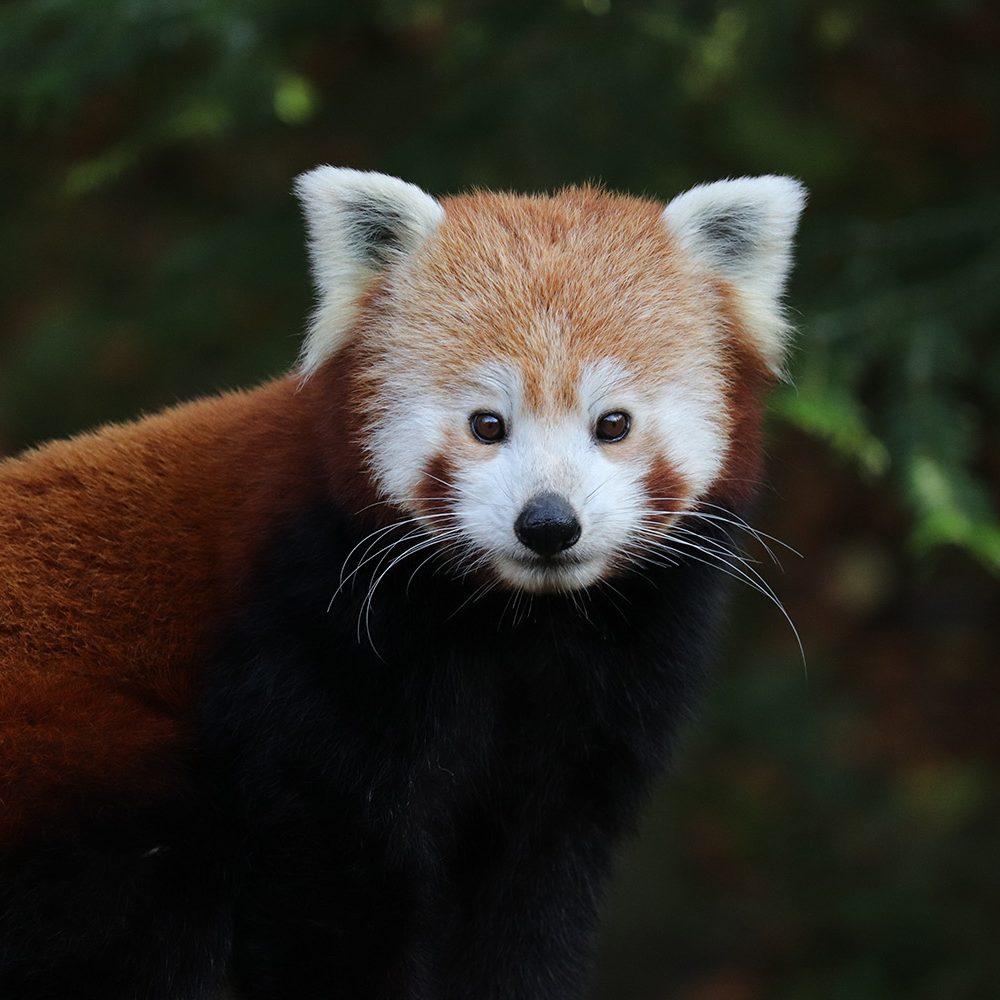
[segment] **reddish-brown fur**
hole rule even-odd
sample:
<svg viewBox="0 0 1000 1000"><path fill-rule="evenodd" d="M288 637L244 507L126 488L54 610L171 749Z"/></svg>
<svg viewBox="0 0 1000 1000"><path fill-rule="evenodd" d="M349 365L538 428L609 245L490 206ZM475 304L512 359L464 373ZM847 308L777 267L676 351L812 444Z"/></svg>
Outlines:
<svg viewBox="0 0 1000 1000"><path fill-rule="evenodd" d="M764 395L773 378L757 356L743 344L736 343L730 348L731 364L726 396L731 425L729 443L721 471L711 491L711 500L744 508L756 494L762 481L763 457L763 425Z"/></svg>
<svg viewBox="0 0 1000 1000"><path fill-rule="evenodd" d="M728 449L711 495L712 500L744 507L756 494L762 479L763 457L763 419L766 394L773 382L773 376L754 347L729 287L720 280L717 289L725 322L727 370L726 397L730 427Z"/></svg>
<svg viewBox="0 0 1000 1000"><path fill-rule="evenodd" d="M664 456L658 454L652 461L643 483L646 495L654 500L658 498L666 502L654 503L654 507L677 509L677 499L690 497L689 487L684 478Z"/></svg>
<svg viewBox="0 0 1000 1000"><path fill-rule="evenodd" d="M327 490L352 507L372 500L355 445L362 401L349 385L349 369L329 366L300 390L291 376L252 391L191 403L142 421L52 444L0 465L0 811L0 842L13 838L22 827L66 810L74 797L109 780L120 789L162 784L176 776L189 711L199 680L192 672L207 624L217 626L238 598L239 586L271 524ZM324 450L313 445L322 434Z"/></svg>
<svg viewBox="0 0 1000 1000"><path fill-rule="evenodd" d="M417 491L417 507L421 513L434 515L448 510L451 494L454 488L454 465L446 454L437 454L427 465Z"/></svg>

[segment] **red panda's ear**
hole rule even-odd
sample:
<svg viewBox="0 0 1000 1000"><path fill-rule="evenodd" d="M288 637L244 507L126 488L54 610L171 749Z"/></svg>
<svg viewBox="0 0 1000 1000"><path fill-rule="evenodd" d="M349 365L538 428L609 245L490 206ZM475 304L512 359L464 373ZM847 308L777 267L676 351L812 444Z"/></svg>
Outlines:
<svg viewBox="0 0 1000 1000"><path fill-rule="evenodd" d="M761 355L775 375L782 375L789 331L782 306L782 295L791 264L792 241L806 198L805 188L791 177L763 176L722 181L698 186L674 198L663 211L663 220L683 248L699 263L728 281L735 292L743 317Z"/></svg>
<svg viewBox="0 0 1000 1000"><path fill-rule="evenodd" d="M383 174L322 165L296 178L295 191L300 200L307 224L312 272L320 297L300 359L301 371L307 375L342 346L356 317L358 302L371 278L415 250L437 227L445 215L440 203L416 186Z"/></svg>

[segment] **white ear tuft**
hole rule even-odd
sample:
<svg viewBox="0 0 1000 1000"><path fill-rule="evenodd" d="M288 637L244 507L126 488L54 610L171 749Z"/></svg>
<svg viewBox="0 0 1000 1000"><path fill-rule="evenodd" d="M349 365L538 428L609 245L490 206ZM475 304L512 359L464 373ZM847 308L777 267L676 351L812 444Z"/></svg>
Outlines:
<svg viewBox="0 0 1000 1000"><path fill-rule="evenodd" d="M782 295L791 264L792 241L806 198L805 187L791 177L763 176L722 181L698 186L674 198L663 212L663 220L682 246L695 260L728 280L736 292L746 320L763 358L777 375L782 372L789 327L782 309Z"/></svg>
<svg viewBox="0 0 1000 1000"><path fill-rule="evenodd" d="M441 205L418 187L384 174L321 166L299 176L294 185L306 218L313 276L320 297L300 359L301 370L306 376L342 346L357 315L358 301L373 276L385 270L420 246L445 217Z"/></svg>

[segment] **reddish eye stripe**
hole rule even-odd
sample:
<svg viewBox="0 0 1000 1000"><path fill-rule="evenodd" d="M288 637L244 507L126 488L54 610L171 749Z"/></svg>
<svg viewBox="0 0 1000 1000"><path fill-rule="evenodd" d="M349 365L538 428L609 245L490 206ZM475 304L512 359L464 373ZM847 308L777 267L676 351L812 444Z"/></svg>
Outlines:
<svg viewBox="0 0 1000 1000"><path fill-rule="evenodd" d="M661 511L681 508L681 500L689 496L690 488L684 476L664 456L655 456L643 480L643 487L651 509Z"/></svg>
<svg viewBox="0 0 1000 1000"><path fill-rule="evenodd" d="M426 514L446 513L450 508L454 487L455 465L447 455L440 453L430 459L423 470L417 489L416 494L420 512Z"/></svg>

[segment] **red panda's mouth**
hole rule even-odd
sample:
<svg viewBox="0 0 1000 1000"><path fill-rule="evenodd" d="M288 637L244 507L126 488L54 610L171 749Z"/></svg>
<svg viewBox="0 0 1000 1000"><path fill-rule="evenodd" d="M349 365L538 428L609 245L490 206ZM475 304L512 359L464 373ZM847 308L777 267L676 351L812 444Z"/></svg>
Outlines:
<svg viewBox="0 0 1000 1000"><path fill-rule="evenodd" d="M499 577L509 585L519 589L537 592L567 592L587 587L599 578L604 569L605 561L601 556L565 552L551 556L506 553L495 559L494 568Z"/></svg>
<svg viewBox="0 0 1000 1000"><path fill-rule="evenodd" d="M511 562L523 569L529 570L549 576L560 576L567 572L589 564L593 560L574 554L562 553L555 556L540 556L526 555L508 556Z"/></svg>
<svg viewBox="0 0 1000 1000"><path fill-rule="evenodd" d="M579 566L590 561L578 555L566 553L553 556L522 555L510 556L510 560L526 568L556 571L569 567Z"/></svg>

